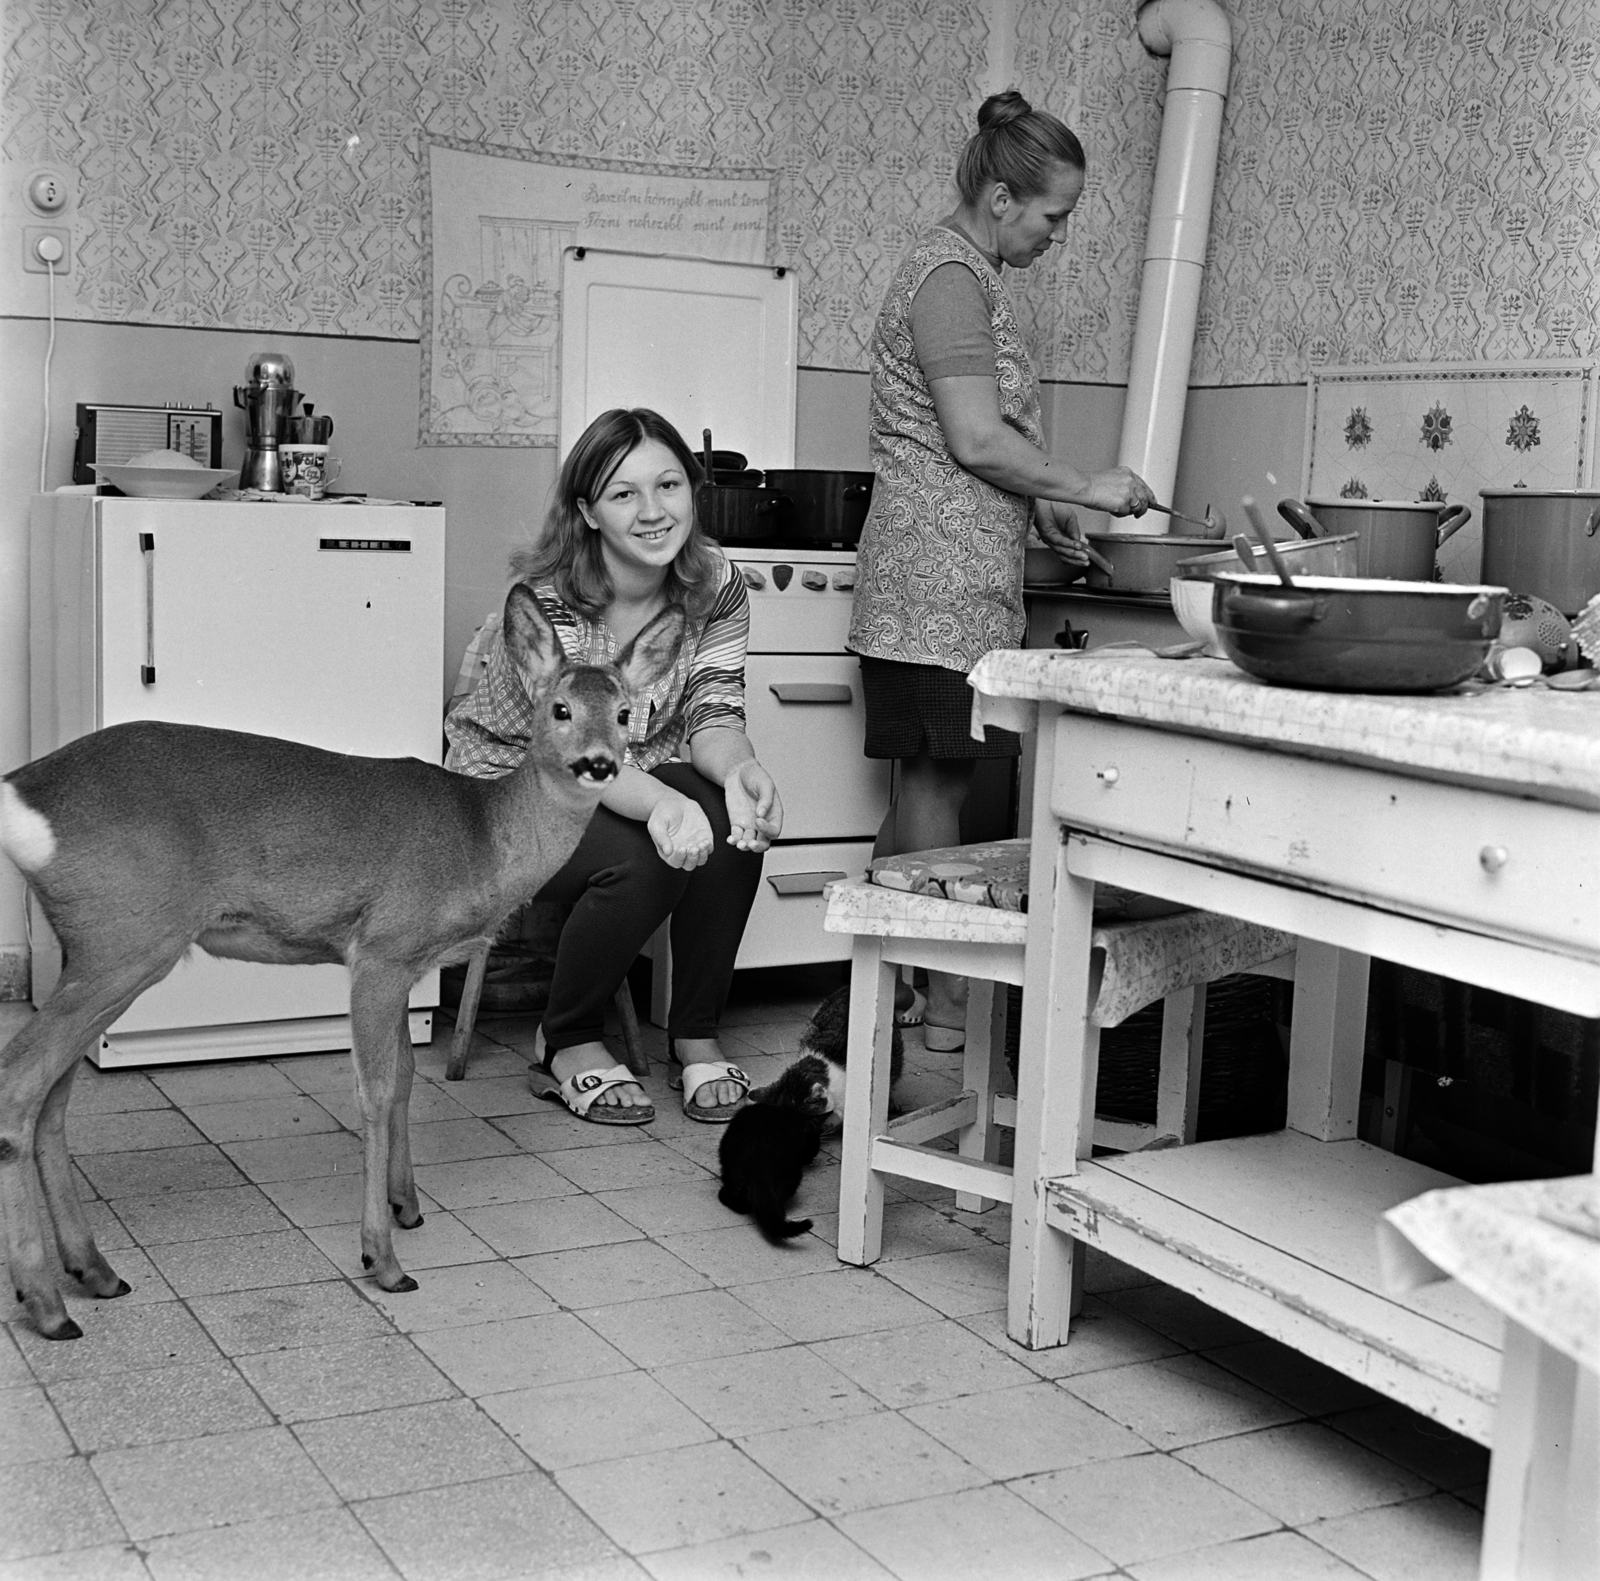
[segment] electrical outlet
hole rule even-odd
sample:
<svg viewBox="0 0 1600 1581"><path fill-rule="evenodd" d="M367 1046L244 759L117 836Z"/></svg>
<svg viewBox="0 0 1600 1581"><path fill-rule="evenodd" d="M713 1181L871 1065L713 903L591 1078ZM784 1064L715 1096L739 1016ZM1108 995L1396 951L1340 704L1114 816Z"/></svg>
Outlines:
<svg viewBox="0 0 1600 1581"><path fill-rule="evenodd" d="M62 255L54 264L54 272L58 277L71 271L71 230L64 226L24 226L22 231L23 265L25 271L42 274L49 273L49 268L39 251L39 243L46 238L54 238L62 247Z"/></svg>

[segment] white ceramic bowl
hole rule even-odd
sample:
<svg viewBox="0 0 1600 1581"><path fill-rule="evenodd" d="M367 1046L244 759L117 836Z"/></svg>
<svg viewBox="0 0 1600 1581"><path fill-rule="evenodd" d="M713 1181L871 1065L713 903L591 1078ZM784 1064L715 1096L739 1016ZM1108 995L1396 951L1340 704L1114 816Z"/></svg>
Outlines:
<svg viewBox="0 0 1600 1581"><path fill-rule="evenodd" d="M1186 632L1195 640L1205 642L1207 654L1220 657L1225 655L1211 616L1215 583L1207 577L1174 577L1169 582L1174 613Z"/></svg>
<svg viewBox="0 0 1600 1581"><path fill-rule="evenodd" d="M232 469L187 468L100 464L94 468L100 481L111 483L126 495L143 498L198 499L229 480L237 481L238 473Z"/></svg>

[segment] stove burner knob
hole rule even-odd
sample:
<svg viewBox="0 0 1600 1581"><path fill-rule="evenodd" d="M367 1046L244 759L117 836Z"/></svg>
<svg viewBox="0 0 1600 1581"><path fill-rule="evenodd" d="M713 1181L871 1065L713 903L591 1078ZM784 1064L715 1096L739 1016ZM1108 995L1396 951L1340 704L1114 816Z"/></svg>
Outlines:
<svg viewBox="0 0 1600 1581"><path fill-rule="evenodd" d="M857 579L856 571L852 569L846 569L835 572L832 581L832 587L838 591L850 591L855 588Z"/></svg>
<svg viewBox="0 0 1600 1581"><path fill-rule="evenodd" d="M826 573L813 569L808 569L802 573L801 580L803 585L810 590L819 591L826 591L828 584L828 579Z"/></svg>
<svg viewBox="0 0 1600 1581"><path fill-rule="evenodd" d="M781 591L787 588L793 576L793 567L786 564L775 564L772 569L772 579L777 588Z"/></svg>
<svg viewBox="0 0 1600 1581"><path fill-rule="evenodd" d="M739 568L745 586L750 589L759 590L765 588L767 584L765 576L754 566L744 565Z"/></svg>

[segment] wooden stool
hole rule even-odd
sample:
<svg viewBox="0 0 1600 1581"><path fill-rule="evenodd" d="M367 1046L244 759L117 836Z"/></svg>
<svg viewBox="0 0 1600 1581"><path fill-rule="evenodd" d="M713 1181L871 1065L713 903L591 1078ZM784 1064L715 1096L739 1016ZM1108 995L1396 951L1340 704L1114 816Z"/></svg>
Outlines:
<svg viewBox="0 0 1600 1581"><path fill-rule="evenodd" d="M854 935L840 1199L839 1258L858 1265L874 1262L881 1253L884 1176L898 1176L950 1187L961 1209L976 1212L1013 1198L1012 1170L998 1163L1000 1128L1016 1128L1016 1098L999 1090L1007 1075L1004 1054L1004 998L995 984L1022 984L1028 918L1024 913L883 888L858 879L833 885L825 927ZM888 1079L895 974L899 966L916 966L966 976L969 984L962 1092L890 1121ZM1187 1144L1195 1135L1206 978L1171 985L1164 1003L1156 1122L1147 1126L1096 1117L1095 1145L1126 1151L1155 1143ZM1263 929L1251 937L1261 951L1253 965L1226 968L1292 979L1295 956L1283 936ZM1105 929L1107 955L1136 952L1142 936L1177 919L1117 923ZM1184 925L1218 932L1252 926L1198 912L1187 912ZM1089 1039L1099 1039L1094 1007L1109 969L1121 963L1106 961L1085 1007ZM926 1144L954 1132L958 1140L955 1154Z"/></svg>
<svg viewBox="0 0 1600 1581"><path fill-rule="evenodd" d="M455 1081L464 1078L469 1046L476 1018L491 947L485 945L469 959L461 1000L456 1011L456 1023L445 1074L446 1080ZM650 1067L648 1057L644 1050L629 984L625 978L616 991L614 1002L619 1018L625 1049L625 1064L636 1077L648 1076Z"/></svg>

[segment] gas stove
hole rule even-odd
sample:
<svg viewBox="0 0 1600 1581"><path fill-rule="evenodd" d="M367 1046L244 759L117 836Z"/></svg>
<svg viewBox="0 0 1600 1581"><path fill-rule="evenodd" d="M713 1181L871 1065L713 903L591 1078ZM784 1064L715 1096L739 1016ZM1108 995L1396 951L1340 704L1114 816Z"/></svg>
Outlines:
<svg viewBox="0 0 1600 1581"><path fill-rule="evenodd" d="M750 653L843 653L856 577L856 553L850 550L731 547L724 551L741 576L749 593L751 608Z"/></svg>

